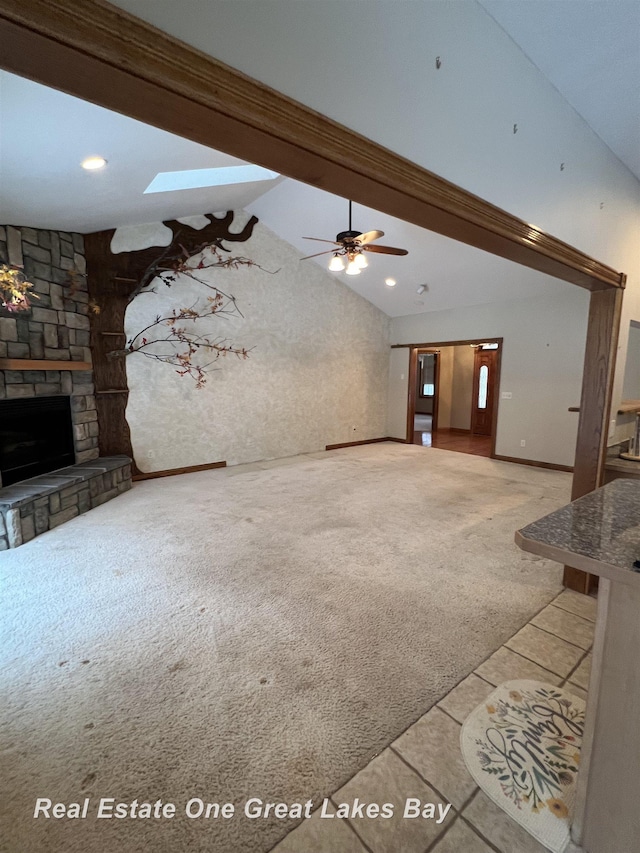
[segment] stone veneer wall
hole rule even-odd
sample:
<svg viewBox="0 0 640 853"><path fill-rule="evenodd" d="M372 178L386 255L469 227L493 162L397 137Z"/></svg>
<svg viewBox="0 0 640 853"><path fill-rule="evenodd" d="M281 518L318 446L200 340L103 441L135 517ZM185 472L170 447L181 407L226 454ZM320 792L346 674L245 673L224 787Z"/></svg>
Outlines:
<svg viewBox="0 0 640 853"><path fill-rule="evenodd" d="M0 261L24 267L24 273L34 285L34 292L38 295L28 312L10 313L0 308L0 358L79 362L91 362L89 343L89 307L83 239L80 234L11 226L0 227ZM76 463L98 458L98 426L92 370L37 369L0 371L0 399L63 395L71 397L71 403Z"/></svg>

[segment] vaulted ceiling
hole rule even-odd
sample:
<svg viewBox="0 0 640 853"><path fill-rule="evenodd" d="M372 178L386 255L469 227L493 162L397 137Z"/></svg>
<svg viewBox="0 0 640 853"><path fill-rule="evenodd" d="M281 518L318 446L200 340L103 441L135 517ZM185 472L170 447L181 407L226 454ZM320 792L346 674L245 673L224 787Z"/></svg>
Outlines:
<svg viewBox="0 0 640 853"><path fill-rule="evenodd" d="M595 132L640 180L640 2L635 0L517 0L478 0Z"/></svg>
<svg viewBox="0 0 640 853"><path fill-rule="evenodd" d="M242 163L235 158L12 75L0 72L0 185L0 222L84 232L236 208L247 208L305 256L323 247L302 239L307 236L330 239L347 227L347 201L284 177L269 181L150 194L143 191L158 172L211 168ZM482 4L618 156L640 176L640 73L640 43L632 43L635 23L640 29L640 3L622 1L561 3L548 0L481 0ZM380 229L386 233L382 243L408 248L408 257L372 256L367 271L358 277L342 277L344 282L391 316L396 316L544 294L561 287L556 280L359 205L354 205L354 227L360 230ZM90 154L102 154L109 162L103 171L88 173L79 168L80 161ZM394 289L384 285L388 276L398 280ZM326 267L326 257L300 263L318 263Z"/></svg>

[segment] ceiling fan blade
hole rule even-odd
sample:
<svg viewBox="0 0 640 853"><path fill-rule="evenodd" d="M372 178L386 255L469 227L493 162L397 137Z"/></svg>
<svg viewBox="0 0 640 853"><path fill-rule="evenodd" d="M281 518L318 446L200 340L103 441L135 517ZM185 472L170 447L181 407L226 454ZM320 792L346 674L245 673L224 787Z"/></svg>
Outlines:
<svg viewBox="0 0 640 853"><path fill-rule="evenodd" d="M407 255L409 251L404 249L393 247L377 245L366 245L362 247L364 251L387 254L396 255Z"/></svg>
<svg viewBox="0 0 640 853"><path fill-rule="evenodd" d="M359 244L362 246L373 241L378 239L383 236L384 236L384 232L377 230L372 230L362 234L356 238Z"/></svg>
<svg viewBox="0 0 640 853"><path fill-rule="evenodd" d="M333 240L328 240L320 238L308 237L304 237L301 239L305 239L312 240L321 242L330 243L336 245L342 245L342 244Z"/></svg>
<svg viewBox="0 0 640 853"><path fill-rule="evenodd" d="M309 256L305 256L299 260L304 260L327 254L333 254L335 250L329 250L321 252Z"/></svg>

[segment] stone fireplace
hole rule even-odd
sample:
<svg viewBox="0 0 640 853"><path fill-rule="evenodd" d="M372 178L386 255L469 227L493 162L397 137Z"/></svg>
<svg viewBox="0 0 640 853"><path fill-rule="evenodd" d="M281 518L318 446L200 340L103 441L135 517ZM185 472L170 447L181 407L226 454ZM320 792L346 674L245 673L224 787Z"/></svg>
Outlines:
<svg viewBox="0 0 640 853"><path fill-rule="evenodd" d="M0 548L13 547L98 503L97 497L108 492L111 497L130 487L130 464L126 457L99 459L99 433L90 344L89 302L83 237L79 234L7 225L0 228L0 262L22 267L28 280L32 282L35 296L28 311L12 312L0 308L0 473L0 507ZM70 502L71 494L64 494L64 513L52 485L65 489L84 484L72 494L88 493L87 500ZM59 447L51 449L52 430L60 433ZM89 481L101 476L100 489ZM47 477L46 471L55 471L57 478ZM67 429L66 441L61 435Z"/></svg>

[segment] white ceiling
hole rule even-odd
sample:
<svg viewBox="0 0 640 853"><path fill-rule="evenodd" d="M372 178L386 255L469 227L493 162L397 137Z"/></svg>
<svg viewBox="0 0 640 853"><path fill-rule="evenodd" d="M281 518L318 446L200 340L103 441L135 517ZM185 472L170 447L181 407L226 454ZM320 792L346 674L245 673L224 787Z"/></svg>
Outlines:
<svg viewBox="0 0 640 853"><path fill-rule="evenodd" d="M478 0L481 4L616 155L640 179L640 0L517 0Z"/></svg>
<svg viewBox="0 0 640 853"><path fill-rule="evenodd" d="M303 240L304 235L330 239L347 227L347 201L287 178L265 182L144 195L144 190L158 172L240 165L242 161L24 79L0 71L0 171L0 222L84 232L245 207L304 255L319 251L323 245ZM481 0L482 4L509 33L622 160L640 175L640 88L637 83L640 54L632 23L640 18L640 3L635 0L575 0ZM556 292L559 281L355 204L353 226L360 230L381 229L386 235L380 242L409 249L408 257L369 256L370 267L357 278L339 274L342 281L392 317ZM102 172L87 172L78 167L85 156L101 154L110 162ZM316 263L326 268L329 256L300 263ZM398 281L396 288L386 287L384 279L390 276ZM420 285L428 287L422 295L416 293Z"/></svg>
<svg viewBox="0 0 640 853"><path fill-rule="evenodd" d="M300 251L301 257L322 250L323 244L304 240L305 235L333 240L337 232L348 228L348 201L285 177L273 181L144 195L145 189L158 172L235 165L242 161L11 74L0 72L0 107L3 115L10 115L13 122L0 121L0 223L83 232L241 208L251 211L269 228ZM355 277L338 274L343 282L392 317L557 292L559 281L360 205L354 205L354 227L362 231L377 229L386 232L380 243L409 249L408 257L369 255L369 269ZM109 161L103 170L88 173L78 165L85 157L98 154ZM326 268L331 255L301 262ZM394 289L383 282L387 276L397 279ZM419 285L427 285L424 294L416 294ZM22 129L19 135L11 131L16 125Z"/></svg>
<svg viewBox="0 0 640 853"><path fill-rule="evenodd" d="M343 273L331 273L390 316L402 316L478 304L556 294L559 286L574 287L550 277L358 204L353 204L353 230L381 230L385 233L378 243L409 249L409 255L402 257L378 254L368 254L369 267L358 276L347 276ZM305 184L288 179L247 207L270 229L293 245L304 256L323 250L324 244L305 240L307 236L333 240L338 232L348 229L348 201ZM331 254L305 261L300 264L317 263L326 270ZM396 279L397 285L391 288L384 283L387 276ZM426 284L426 291L418 295L417 288Z"/></svg>
<svg viewBox="0 0 640 853"><path fill-rule="evenodd" d="M241 165L243 161L28 80L0 71L0 222L87 233L123 225L157 221L199 213L241 209L282 179L222 187L158 193L144 195L144 191L159 172L199 169ZM89 172L79 167L80 162L90 155L103 155L109 162L104 170Z"/></svg>

